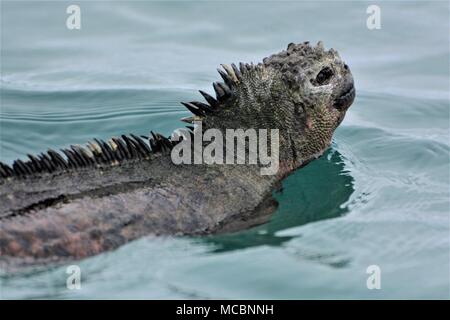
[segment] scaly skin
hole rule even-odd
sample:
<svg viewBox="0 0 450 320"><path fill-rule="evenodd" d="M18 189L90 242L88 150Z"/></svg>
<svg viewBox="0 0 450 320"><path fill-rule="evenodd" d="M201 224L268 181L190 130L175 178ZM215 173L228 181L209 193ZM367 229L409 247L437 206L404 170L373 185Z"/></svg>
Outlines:
<svg viewBox="0 0 450 320"><path fill-rule="evenodd" d="M355 95L352 75L333 48L326 52L320 43L315 47L304 44L289 44L288 49L265 59L258 65L225 66L221 74L225 83L215 83L216 99L202 92L208 104L193 102L184 104L195 114L185 122L201 120L203 129L216 128L223 132L227 129L280 129L280 167L276 175L260 175L261 164L229 165L174 165L170 157L170 150L176 146L175 142L156 134L146 142L138 137L122 137L106 143L100 142L92 143L86 148L75 146L62 157L54 151L39 157L31 156L29 161L16 161L12 168L2 163L0 167L0 248L3 262L38 263L82 258L115 248L130 241L149 234L164 235L192 235L237 230L265 222L277 206L271 195L282 179L296 169L321 155L330 145L333 132L342 120Z"/></svg>

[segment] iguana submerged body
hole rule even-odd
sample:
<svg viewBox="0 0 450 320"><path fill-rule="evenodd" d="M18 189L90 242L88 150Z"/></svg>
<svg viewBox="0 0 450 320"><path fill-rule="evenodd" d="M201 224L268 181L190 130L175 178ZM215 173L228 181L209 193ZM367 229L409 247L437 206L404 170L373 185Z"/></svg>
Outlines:
<svg viewBox="0 0 450 320"><path fill-rule="evenodd" d="M203 129L279 129L279 169L276 175L260 175L261 164L228 164L174 165L169 152L177 143L156 133L147 140L133 135L89 143L86 147L74 146L59 153L52 150L37 156L30 156L28 161L16 160L11 167L0 162L0 245L2 261L22 260L35 262L58 261L66 258L78 259L116 248L125 243L148 234L163 235L190 235L242 229L266 221L277 205L270 195L286 175L321 155L330 145L333 132L342 120L355 95L352 74L333 48L326 52L320 42L315 48L306 43L290 44L286 50L265 59L258 65L223 66L225 71L218 70L225 82L214 83L216 98L200 91L208 103L194 102L184 104L195 116L185 121L201 120Z"/></svg>

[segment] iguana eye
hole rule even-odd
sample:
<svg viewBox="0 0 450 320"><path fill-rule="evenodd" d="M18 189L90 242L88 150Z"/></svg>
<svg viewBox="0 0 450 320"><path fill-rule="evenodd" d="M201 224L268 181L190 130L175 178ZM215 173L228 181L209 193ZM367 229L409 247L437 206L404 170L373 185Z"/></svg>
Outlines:
<svg viewBox="0 0 450 320"><path fill-rule="evenodd" d="M315 81L317 85L325 85L329 83L329 81L334 74L332 69L329 67L324 67L318 74L316 77Z"/></svg>

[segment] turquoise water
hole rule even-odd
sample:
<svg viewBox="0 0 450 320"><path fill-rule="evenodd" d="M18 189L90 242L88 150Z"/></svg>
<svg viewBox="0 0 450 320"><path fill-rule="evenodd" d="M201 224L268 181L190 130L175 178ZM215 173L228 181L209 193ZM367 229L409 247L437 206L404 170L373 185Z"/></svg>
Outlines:
<svg viewBox="0 0 450 320"><path fill-rule="evenodd" d="M290 42L323 40L326 47L335 47L351 68L357 85L357 98L335 136L332 148L324 157L286 179L283 192L276 195L281 205L268 224L234 234L196 238L149 237L135 241L116 250L78 262L82 272L82 290L66 290L66 266L50 267L1 277L1 298L243 298L449 298L449 222L449 2L381 2L381 30L367 30L366 25L368 2L269 2L265 1L225 2L186 1L182 2L78 2L81 8L81 30L68 30L65 26L67 2L17 2L1 1L1 161L9 162L26 154L83 142L94 137L106 138L128 132L145 134L152 129L167 134L182 124L177 120L188 114L178 102L199 98L198 89L211 91L211 82L219 79L215 69L221 63L259 61L265 56L283 49ZM366 268L377 264L381 270L381 290L368 290Z"/></svg>

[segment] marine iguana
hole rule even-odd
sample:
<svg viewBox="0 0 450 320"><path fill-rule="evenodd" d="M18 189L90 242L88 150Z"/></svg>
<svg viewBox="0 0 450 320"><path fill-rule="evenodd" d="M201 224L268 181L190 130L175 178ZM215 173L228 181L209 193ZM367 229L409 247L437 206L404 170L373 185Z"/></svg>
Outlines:
<svg viewBox="0 0 450 320"><path fill-rule="evenodd" d="M299 44L289 43L287 49L266 58L257 64L222 65L223 69L218 70L224 81L213 83L216 98L200 90L206 102L183 103L195 116L184 121L201 120L204 131L209 128L225 129L274 128L279 129L279 169L276 175L260 175L260 164L230 165L209 164L195 165L175 165L170 159L170 151L176 144L174 140L152 132L149 138L131 134L112 138L107 142L96 139L85 147L75 145L57 152L51 149L38 155L28 155L28 160L15 160L11 166L0 162L0 245L2 261L22 260L35 262L60 261L66 259L78 259L114 249L130 241L146 235L197 235L237 230L265 222L277 206L271 195L281 180L293 171L321 155L330 145L333 132L342 121L355 96L353 77L348 67L333 49L326 51L320 41L315 47L305 42Z"/></svg>

